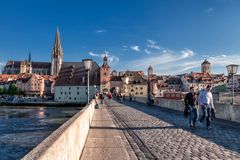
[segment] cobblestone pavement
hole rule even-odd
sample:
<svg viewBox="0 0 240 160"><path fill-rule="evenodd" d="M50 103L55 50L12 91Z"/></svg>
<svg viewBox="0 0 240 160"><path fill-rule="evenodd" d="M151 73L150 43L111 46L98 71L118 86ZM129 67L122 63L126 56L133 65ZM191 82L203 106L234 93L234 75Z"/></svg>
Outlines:
<svg viewBox="0 0 240 160"><path fill-rule="evenodd" d="M107 107L117 126L122 130L135 154L138 159L162 159L166 160L171 159L185 159L187 160L192 159L196 160L201 159L201 160L208 159L240 159L240 126L234 127L220 123L214 123L212 131L205 128L205 124L197 124L197 128L193 130L189 129L188 120L183 117L183 115L177 112L171 111L158 107L154 106L148 109L145 104L134 102L124 102L124 104L112 101L110 106Z"/></svg>

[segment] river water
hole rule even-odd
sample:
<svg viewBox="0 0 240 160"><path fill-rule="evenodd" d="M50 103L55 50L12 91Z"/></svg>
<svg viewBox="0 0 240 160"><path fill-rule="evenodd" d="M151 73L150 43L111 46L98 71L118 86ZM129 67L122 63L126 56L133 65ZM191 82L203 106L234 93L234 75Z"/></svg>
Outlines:
<svg viewBox="0 0 240 160"><path fill-rule="evenodd" d="M10 106L4 107L0 106L0 160L11 160L20 159L30 151L62 124L75 114L80 111L80 108L74 107L44 107L28 106L30 107Z"/></svg>

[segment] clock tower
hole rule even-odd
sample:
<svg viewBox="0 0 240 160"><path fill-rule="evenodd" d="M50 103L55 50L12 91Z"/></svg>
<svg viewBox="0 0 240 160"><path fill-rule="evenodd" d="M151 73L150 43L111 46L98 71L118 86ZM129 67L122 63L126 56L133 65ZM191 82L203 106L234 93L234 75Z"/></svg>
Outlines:
<svg viewBox="0 0 240 160"><path fill-rule="evenodd" d="M110 66L108 64L107 56L106 54L103 58L103 64L100 68L100 92L104 93L105 92L110 92Z"/></svg>

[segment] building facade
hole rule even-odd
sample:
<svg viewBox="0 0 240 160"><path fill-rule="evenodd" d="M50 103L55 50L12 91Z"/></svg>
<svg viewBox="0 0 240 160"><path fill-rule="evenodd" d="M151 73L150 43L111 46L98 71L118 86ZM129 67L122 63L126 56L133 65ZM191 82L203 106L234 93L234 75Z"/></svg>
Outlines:
<svg viewBox="0 0 240 160"><path fill-rule="evenodd" d="M103 58L103 64L100 68L100 92L110 92L110 69L111 69L109 65L108 64L108 60L106 54Z"/></svg>
<svg viewBox="0 0 240 160"><path fill-rule="evenodd" d="M26 92L25 93L25 94L31 96L43 96L44 92L44 78L42 76L35 74L26 74L24 75L20 75L22 76L18 78L16 82L16 87Z"/></svg>
<svg viewBox="0 0 240 160"><path fill-rule="evenodd" d="M142 77L142 73L141 72L133 71L126 71L122 78L123 82L123 86L124 94L127 96L131 96L129 95L136 97L146 97L147 95L147 81Z"/></svg>
<svg viewBox="0 0 240 160"><path fill-rule="evenodd" d="M59 75L56 81L54 89L54 100L58 102L79 103L87 103L87 73L84 66L83 62L69 62L68 64L64 64L60 70ZM89 99L95 98L94 97L97 91L98 92L99 92L100 86L100 76L99 71L100 73L100 68L95 61L94 63L93 61L91 70L89 72Z"/></svg>
<svg viewBox="0 0 240 160"><path fill-rule="evenodd" d="M203 63L201 65L202 73L209 73L211 76L211 63L209 61L208 62L206 58Z"/></svg>

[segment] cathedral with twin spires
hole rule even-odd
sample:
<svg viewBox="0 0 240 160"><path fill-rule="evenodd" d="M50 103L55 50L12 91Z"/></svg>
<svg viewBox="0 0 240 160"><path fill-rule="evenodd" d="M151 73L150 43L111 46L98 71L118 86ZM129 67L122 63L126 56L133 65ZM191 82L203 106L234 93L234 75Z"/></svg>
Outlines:
<svg viewBox="0 0 240 160"><path fill-rule="evenodd" d="M31 53L29 53L29 55L28 59L20 61L17 61L9 60L3 68L2 73L3 74L10 74L31 73L35 74L44 75L53 75L58 76L58 74L61 68L63 61L63 51L61 46L60 33L58 29L57 28L55 40L53 47L52 52L51 62L40 62L32 61L31 57Z"/></svg>

